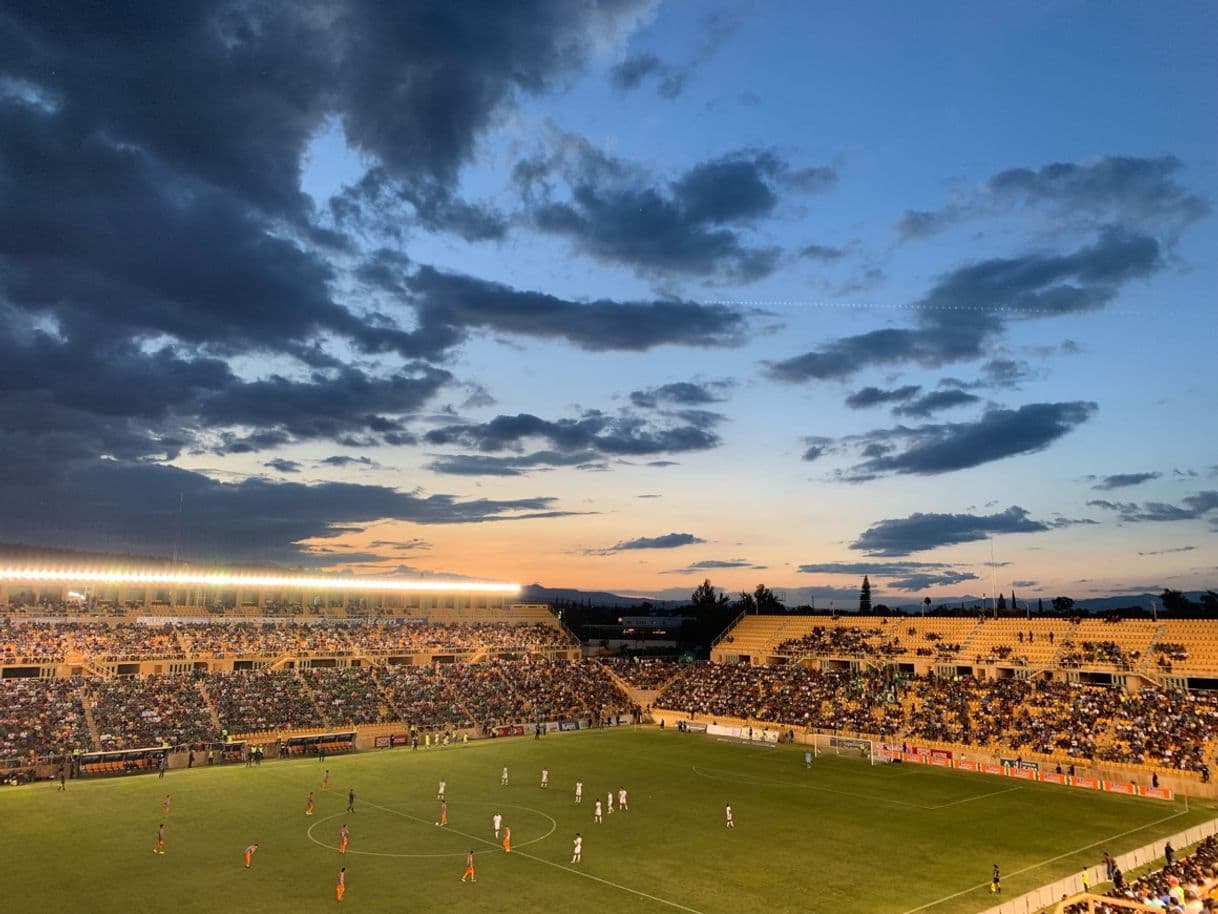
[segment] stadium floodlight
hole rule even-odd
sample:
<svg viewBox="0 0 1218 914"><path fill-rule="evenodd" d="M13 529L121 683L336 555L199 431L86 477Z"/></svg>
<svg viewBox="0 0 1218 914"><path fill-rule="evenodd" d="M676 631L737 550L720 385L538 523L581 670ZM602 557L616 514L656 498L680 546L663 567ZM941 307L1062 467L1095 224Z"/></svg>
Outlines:
<svg viewBox="0 0 1218 914"><path fill-rule="evenodd" d="M388 592L448 592L496 594L518 594L521 588L518 583L434 579L418 580L334 577L305 577L230 573L221 571L183 570L148 570L81 568L58 569L8 566L0 568L0 581L129 585L231 588Z"/></svg>

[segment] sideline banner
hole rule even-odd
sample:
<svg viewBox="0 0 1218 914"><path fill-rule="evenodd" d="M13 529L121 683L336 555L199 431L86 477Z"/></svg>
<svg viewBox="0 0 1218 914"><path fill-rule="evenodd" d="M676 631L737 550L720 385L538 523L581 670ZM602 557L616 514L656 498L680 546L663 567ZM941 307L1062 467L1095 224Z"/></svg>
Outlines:
<svg viewBox="0 0 1218 914"><path fill-rule="evenodd" d="M962 759L957 761L955 767L960 770L973 771L975 772L979 770L977 762Z"/></svg>
<svg viewBox="0 0 1218 914"><path fill-rule="evenodd" d="M1024 767L1012 767L1009 771L1009 775L1012 777L1029 780L1038 780L1038 773L1036 770Z"/></svg>
<svg viewBox="0 0 1218 914"><path fill-rule="evenodd" d="M1007 774L1010 769L1006 766L987 763L982 766L981 770L985 773L992 775L997 775L1002 776Z"/></svg>
<svg viewBox="0 0 1218 914"><path fill-rule="evenodd" d="M952 762L951 758L940 755L932 755L929 759L929 763L935 766L952 768Z"/></svg>
<svg viewBox="0 0 1218 914"><path fill-rule="evenodd" d="M1068 784L1068 776L1064 774L1059 774L1052 772L1046 772L1041 775L1041 780L1045 782L1054 783L1064 785Z"/></svg>
<svg viewBox="0 0 1218 914"><path fill-rule="evenodd" d="M1107 792L1120 793L1128 795L1136 795L1137 789L1133 783L1104 780L1103 783L1103 789Z"/></svg>
<svg viewBox="0 0 1218 914"><path fill-rule="evenodd" d="M401 746L409 744L410 739L408 734L392 734L374 737L374 746L377 748L384 748Z"/></svg>
<svg viewBox="0 0 1218 914"><path fill-rule="evenodd" d="M1171 790L1166 788L1161 788L1141 786L1139 792L1141 796L1165 800L1169 800L1173 799L1173 794Z"/></svg>
<svg viewBox="0 0 1218 914"><path fill-rule="evenodd" d="M1092 789L1100 789L1100 782L1094 778L1079 776L1073 776L1068 779L1071 786Z"/></svg>
<svg viewBox="0 0 1218 914"><path fill-rule="evenodd" d="M493 732L496 737L516 736L523 736L525 732L524 725L509 725L507 726L501 726L494 728Z"/></svg>

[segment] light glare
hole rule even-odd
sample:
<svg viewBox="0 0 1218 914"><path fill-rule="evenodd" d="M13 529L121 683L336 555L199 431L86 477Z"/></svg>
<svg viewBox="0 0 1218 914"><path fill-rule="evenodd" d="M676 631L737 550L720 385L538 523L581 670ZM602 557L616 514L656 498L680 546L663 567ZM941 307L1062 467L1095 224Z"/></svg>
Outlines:
<svg viewBox="0 0 1218 914"><path fill-rule="evenodd" d="M390 592L452 592L517 594L521 585L512 583L465 581L326 578L231 574L225 572L82 569L56 569L17 567L0 567L0 580L76 583L190 586L222 588L253 588Z"/></svg>

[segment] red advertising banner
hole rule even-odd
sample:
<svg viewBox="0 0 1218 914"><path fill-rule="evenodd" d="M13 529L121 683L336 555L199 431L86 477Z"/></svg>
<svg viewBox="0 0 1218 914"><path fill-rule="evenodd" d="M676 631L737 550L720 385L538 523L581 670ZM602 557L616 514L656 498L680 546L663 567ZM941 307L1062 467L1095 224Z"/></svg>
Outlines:
<svg viewBox="0 0 1218 914"><path fill-rule="evenodd" d="M960 770L974 771L978 771L978 765L975 761L964 760L962 759L957 761L955 767Z"/></svg>
<svg viewBox="0 0 1218 914"><path fill-rule="evenodd" d="M952 750L937 749L933 749L929 751L932 758L946 759L948 760L952 759L953 755Z"/></svg>
<svg viewBox="0 0 1218 914"><path fill-rule="evenodd" d="M514 736L520 736L524 735L525 729L523 725L512 725L508 726L502 726L494 728L494 732L497 737Z"/></svg>
<svg viewBox="0 0 1218 914"><path fill-rule="evenodd" d="M1112 792L1132 795L1136 795L1137 791L1136 785L1128 782L1123 782L1109 781L1105 780L1103 783L1103 789L1107 792Z"/></svg>
<svg viewBox="0 0 1218 914"><path fill-rule="evenodd" d="M1045 782L1060 784L1065 785L1069 783L1069 779L1067 775L1050 772L1041 773L1040 779Z"/></svg>
<svg viewBox="0 0 1218 914"><path fill-rule="evenodd" d="M1139 792L1141 796L1161 799L1165 800L1169 800L1173 799L1173 794L1171 790L1166 788L1161 788L1141 786Z"/></svg>
<svg viewBox="0 0 1218 914"><path fill-rule="evenodd" d="M1093 789L1100 789L1100 783L1097 779L1079 776L1073 776L1068 779L1072 786Z"/></svg>
<svg viewBox="0 0 1218 914"><path fill-rule="evenodd" d="M1037 780L1039 773L1035 770L1019 767L1013 767L1009 769L1009 776L1022 779L1031 780Z"/></svg>
<svg viewBox="0 0 1218 914"><path fill-rule="evenodd" d="M917 752L907 752L902 756L906 762L919 763L925 763L927 757Z"/></svg>
<svg viewBox="0 0 1218 914"><path fill-rule="evenodd" d="M986 764L982 766L981 770L988 774L1002 776L1007 774L1008 770L1005 766L993 764Z"/></svg>
<svg viewBox="0 0 1218 914"><path fill-rule="evenodd" d="M929 760L930 764L941 767L952 767L952 762L951 758L938 755L932 755Z"/></svg>

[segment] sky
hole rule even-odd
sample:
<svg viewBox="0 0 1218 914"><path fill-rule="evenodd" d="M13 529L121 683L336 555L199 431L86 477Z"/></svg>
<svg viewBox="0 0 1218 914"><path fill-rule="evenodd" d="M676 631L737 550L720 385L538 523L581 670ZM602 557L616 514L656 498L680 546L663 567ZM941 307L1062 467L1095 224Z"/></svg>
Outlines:
<svg viewBox="0 0 1218 914"><path fill-rule="evenodd" d="M1213 407L1218 273L1218 13L1212 3L832 4L658 0L227 2L50 4L15 0L0 9L0 541L383 575L452 575L637 594L686 594L705 578L731 592L764 585L846 601L867 573L876 600L896 604L1015 590L1023 598L1214 587L1218 580L1218 428Z"/></svg>

